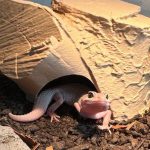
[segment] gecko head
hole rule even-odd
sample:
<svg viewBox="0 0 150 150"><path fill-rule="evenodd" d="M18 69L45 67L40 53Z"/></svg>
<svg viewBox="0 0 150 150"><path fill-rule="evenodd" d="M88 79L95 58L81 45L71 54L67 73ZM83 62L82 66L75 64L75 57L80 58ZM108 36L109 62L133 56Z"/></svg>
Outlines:
<svg viewBox="0 0 150 150"><path fill-rule="evenodd" d="M77 111L82 115L87 117L93 115L94 115L100 112L105 111L109 108L109 104L108 95L106 95L102 93L98 93L94 91L89 91L89 92L81 97L78 102L78 109L76 109L81 111Z"/></svg>
<svg viewBox="0 0 150 150"><path fill-rule="evenodd" d="M108 95L106 95L102 93L98 93L94 91L89 91L87 94L83 95L79 101L82 106L90 105L88 106L92 105L90 106L97 105L103 106L108 105L109 101L108 99Z"/></svg>

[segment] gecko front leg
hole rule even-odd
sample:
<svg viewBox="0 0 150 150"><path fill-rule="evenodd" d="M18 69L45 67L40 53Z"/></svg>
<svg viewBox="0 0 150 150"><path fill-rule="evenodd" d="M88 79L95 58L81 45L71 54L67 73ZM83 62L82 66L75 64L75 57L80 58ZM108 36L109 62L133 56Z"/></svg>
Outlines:
<svg viewBox="0 0 150 150"><path fill-rule="evenodd" d="M49 115L51 119L51 122L53 122L53 120L57 122L59 122L60 115L59 117L55 112L63 103L64 101L62 95L58 92L56 92L56 93L53 98L53 99L55 102L50 106L49 107L47 110L48 117Z"/></svg>
<svg viewBox="0 0 150 150"><path fill-rule="evenodd" d="M103 118L103 122L102 125L98 125L97 127L102 130L107 129L111 135L110 127L111 129L111 126L109 126L109 123L111 119L111 114L113 113L109 110L106 110L106 111L98 113L97 113L95 117L99 120L99 119Z"/></svg>

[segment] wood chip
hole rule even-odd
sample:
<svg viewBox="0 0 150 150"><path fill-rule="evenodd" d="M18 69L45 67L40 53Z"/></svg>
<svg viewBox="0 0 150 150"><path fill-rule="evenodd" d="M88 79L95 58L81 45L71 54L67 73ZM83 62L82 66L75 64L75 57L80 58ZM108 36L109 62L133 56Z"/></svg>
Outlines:
<svg viewBox="0 0 150 150"><path fill-rule="evenodd" d="M133 126L134 125L139 122L137 121L135 121L131 123L126 125L119 125L121 124L113 125L112 128L115 129L126 128L126 130L130 130Z"/></svg>
<svg viewBox="0 0 150 150"><path fill-rule="evenodd" d="M53 148L54 147L50 146L45 149L47 150L53 150Z"/></svg>
<svg viewBox="0 0 150 150"><path fill-rule="evenodd" d="M91 144L83 144L81 145L75 146L71 148L67 149L70 150L80 150L89 149L90 145Z"/></svg>
<svg viewBox="0 0 150 150"><path fill-rule="evenodd" d="M135 121L131 123L127 125L127 126L126 130L130 130L133 126L133 125L137 123L139 121Z"/></svg>
<svg viewBox="0 0 150 150"><path fill-rule="evenodd" d="M114 129L127 128L127 125L122 125L116 124L118 125L113 125L112 128Z"/></svg>
<svg viewBox="0 0 150 150"><path fill-rule="evenodd" d="M144 138L134 150L136 150L140 149L140 148L143 144L145 140Z"/></svg>

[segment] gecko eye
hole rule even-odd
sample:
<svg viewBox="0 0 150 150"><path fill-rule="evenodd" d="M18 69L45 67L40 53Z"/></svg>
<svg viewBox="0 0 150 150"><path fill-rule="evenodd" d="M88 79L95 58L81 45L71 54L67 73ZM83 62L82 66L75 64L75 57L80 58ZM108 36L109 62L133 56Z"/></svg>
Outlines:
<svg viewBox="0 0 150 150"><path fill-rule="evenodd" d="M94 94L93 93L89 91L88 94L88 98L90 98L94 97Z"/></svg>
<svg viewBox="0 0 150 150"><path fill-rule="evenodd" d="M106 98L107 100L109 97L107 93Z"/></svg>

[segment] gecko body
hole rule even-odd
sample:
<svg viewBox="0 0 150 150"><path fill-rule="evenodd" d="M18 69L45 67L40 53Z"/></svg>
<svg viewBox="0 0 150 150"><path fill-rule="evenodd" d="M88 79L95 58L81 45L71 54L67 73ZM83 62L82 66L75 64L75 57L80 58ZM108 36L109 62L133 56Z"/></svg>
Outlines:
<svg viewBox="0 0 150 150"><path fill-rule="evenodd" d="M58 121L59 121L59 116L55 114L55 111L64 103L74 106L81 116L88 118L95 119L99 119L103 118L103 123L102 127L107 129L110 119L111 115L111 111L109 109L109 102L107 98L102 93L98 93L94 91L90 91L89 87L85 85L77 83L71 83L73 84L68 84L62 85L45 90L40 93L36 100L32 111L26 114L22 115L15 115L11 113L9 113L9 117L14 120L16 121L23 122L28 122L33 121L38 119L46 112L51 118L51 123L53 120ZM52 104L50 103L53 102ZM50 106L48 105L51 104Z"/></svg>

